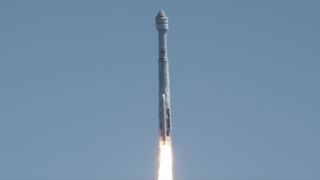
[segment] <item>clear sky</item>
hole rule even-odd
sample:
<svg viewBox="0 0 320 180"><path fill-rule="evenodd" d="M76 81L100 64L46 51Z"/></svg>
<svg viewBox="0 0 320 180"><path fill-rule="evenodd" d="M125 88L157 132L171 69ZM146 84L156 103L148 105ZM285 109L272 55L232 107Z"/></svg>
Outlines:
<svg viewBox="0 0 320 180"><path fill-rule="evenodd" d="M320 1L271 1L157 0L43 1L37 0L21 1L1 0L0 5L0 180L101 180L126 179L148 180L155 179L156 173L158 129L157 106L157 57L157 34L154 19L160 9L165 9L170 19L169 44L169 55L172 90L173 134L175 162L175 175L177 180L195 179L268 180L316 180L320 179L320 22Z"/></svg>

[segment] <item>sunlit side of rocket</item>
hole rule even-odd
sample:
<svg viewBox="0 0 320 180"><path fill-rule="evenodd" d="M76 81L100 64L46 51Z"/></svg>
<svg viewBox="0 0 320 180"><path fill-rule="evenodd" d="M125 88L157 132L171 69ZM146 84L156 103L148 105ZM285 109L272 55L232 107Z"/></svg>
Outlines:
<svg viewBox="0 0 320 180"><path fill-rule="evenodd" d="M167 40L168 22L168 18L163 10L161 10L156 17L156 24L158 32L159 50L158 68L159 70L159 127L161 142L164 143L170 139L172 126L171 125L171 117L170 94L170 89L169 72L169 68L167 54Z"/></svg>

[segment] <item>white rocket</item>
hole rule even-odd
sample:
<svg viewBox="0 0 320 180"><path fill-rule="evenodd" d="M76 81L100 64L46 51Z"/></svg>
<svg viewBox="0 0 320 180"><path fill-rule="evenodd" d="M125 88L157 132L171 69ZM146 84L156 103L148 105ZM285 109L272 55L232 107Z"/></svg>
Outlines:
<svg viewBox="0 0 320 180"><path fill-rule="evenodd" d="M163 10L161 10L156 17L156 24L158 32L159 50L158 68L159 70L159 127L161 142L164 143L170 138L171 134L171 117L170 94L170 89L169 72L169 68L167 54L167 40L168 22L168 18Z"/></svg>

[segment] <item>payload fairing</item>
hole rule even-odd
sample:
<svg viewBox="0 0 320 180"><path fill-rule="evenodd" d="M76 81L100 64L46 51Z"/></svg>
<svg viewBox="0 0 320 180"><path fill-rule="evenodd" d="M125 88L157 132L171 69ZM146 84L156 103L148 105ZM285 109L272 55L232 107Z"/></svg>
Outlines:
<svg viewBox="0 0 320 180"><path fill-rule="evenodd" d="M171 133L172 124L171 121L171 116L170 93L170 87L169 72L169 68L167 54L167 42L168 22L168 18L163 10L161 10L156 17L156 24L158 32L159 50L158 68L159 70L159 127L161 142L164 143L170 139Z"/></svg>

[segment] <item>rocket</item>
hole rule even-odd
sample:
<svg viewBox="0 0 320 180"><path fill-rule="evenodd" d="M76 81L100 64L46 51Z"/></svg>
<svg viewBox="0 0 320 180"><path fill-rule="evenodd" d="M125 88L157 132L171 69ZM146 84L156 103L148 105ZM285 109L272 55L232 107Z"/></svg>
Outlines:
<svg viewBox="0 0 320 180"><path fill-rule="evenodd" d="M169 67L168 63L167 50L167 42L168 22L168 18L163 10L161 10L156 17L156 26L158 31L159 53L158 65L159 79L159 127L160 139L162 143L165 143L170 139L172 126L171 119L170 93Z"/></svg>

